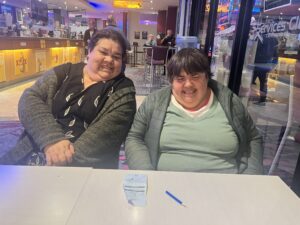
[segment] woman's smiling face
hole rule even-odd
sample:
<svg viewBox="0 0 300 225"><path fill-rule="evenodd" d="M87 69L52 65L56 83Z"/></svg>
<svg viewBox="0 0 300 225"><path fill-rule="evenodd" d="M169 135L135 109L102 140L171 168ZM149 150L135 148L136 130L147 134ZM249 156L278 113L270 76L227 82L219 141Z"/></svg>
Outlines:
<svg viewBox="0 0 300 225"><path fill-rule="evenodd" d="M188 74L183 70L181 70L180 74L177 76L175 76L172 82L172 93L175 98L178 102L180 104L186 109L192 111L200 109L203 106L207 99L210 95L210 90L208 87L208 77L205 73L201 72L200 72L193 74Z"/></svg>
<svg viewBox="0 0 300 225"><path fill-rule="evenodd" d="M110 39L102 38L97 43L93 50L89 52L88 57L87 67L88 73L92 76L94 81L98 82L99 81L104 81L113 79L121 73L122 63L123 62L122 57L122 49L120 44Z"/></svg>

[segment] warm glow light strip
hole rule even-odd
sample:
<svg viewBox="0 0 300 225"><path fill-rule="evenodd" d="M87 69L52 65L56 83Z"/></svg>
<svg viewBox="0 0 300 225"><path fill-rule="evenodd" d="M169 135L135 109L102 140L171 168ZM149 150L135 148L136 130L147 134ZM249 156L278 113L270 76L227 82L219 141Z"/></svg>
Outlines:
<svg viewBox="0 0 300 225"><path fill-rule="evenodd" d="M279 57L279 62L285 62L289 64L295 64L297 60L296 59L281 57Z"/></svg>
<svg viewBox="0 0 300 225"><path fill-rule="evenodd" d="M140 0L132 0L134 1L128 0L114 0L113 5L114 7L119 8L141 8L142 6L142 1Z"/></svg>

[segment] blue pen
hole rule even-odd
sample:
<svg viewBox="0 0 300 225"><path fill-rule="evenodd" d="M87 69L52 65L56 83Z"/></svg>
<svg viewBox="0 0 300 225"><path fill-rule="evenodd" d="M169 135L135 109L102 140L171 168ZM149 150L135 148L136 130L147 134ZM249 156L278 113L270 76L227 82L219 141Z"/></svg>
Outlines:
<svg viewBox="0 0 300 225"><path fill-rule="evenodd" d="M183 204L183 202L173 195L173 194L166 190L165 193L179 204L185 207L187 206Z"/></svg>

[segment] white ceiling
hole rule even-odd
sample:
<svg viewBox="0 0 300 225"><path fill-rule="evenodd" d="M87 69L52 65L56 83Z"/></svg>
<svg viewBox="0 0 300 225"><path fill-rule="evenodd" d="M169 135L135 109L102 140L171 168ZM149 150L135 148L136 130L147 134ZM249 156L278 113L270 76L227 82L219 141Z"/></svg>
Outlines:
<svg viewBox="0 0 300 225"><path fill-rule="evenodd" d="M180 0L142 0L142 9L122 9L113 7L113 0L88 0L100 4L104 7L101 9L96 9L90 6L87 2L87 0L42 0L40 1L48 3L48 8L52 9L57 8L65 9L69 11L81 11L79 10L85 11L88 17L97 17L97 14L102 13L113 13L133 11L137 11L147 13L154 13L160 10L167 10L168 6L178 6ZM22 4L23 8L25 3L27 5L24 7L30 7L30 0L6 0L7 4L18 5Z"/></svg>

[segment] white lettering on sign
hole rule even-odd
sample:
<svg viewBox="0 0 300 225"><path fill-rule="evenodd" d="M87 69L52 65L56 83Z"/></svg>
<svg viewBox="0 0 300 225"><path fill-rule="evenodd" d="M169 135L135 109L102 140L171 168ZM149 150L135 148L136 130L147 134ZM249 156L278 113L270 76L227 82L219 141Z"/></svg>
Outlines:
<svg viewBox="0 0 300 225"><path fill-rule="evenodd" d="M269 37L275 37L282 36L284 32L300 30L300 16L295 16L288 20L281 20L277 22L275 21L269 21L266 23L258 23L252 24L251 29L250 35L250 39L255 40L260 40L262 43L263 41L264 36Z"/></svg>
<svg viewBox="0 0 300 225"><path fill-rule="evenodd" d="M20 42L20 46L24 46L22 47L27 46L27 43L25 42Z"/></svg>
<svg viewBox="0 0 300 225"><path fill-rule="evenodd" d="M59 45L60 43L59 42L55 42L55 45Z"/></svg>
<svg viewBox="0 0 300 225"><path fill-rule="evenodd" d="M280 21L278 22L266 24L262 24L260 28L260 32L261 34L270 33L277 33L284 32L286 29L287 22L285 21Z"/></svg>
<svg viewBox="0 0 300 225"><path fill-rule="evenodd" d="M298 16L294 16L296 17L292 17L290 20L289 25L289 30L293 30L291 31L295 30L300 29L300 17Z"/></svg>

